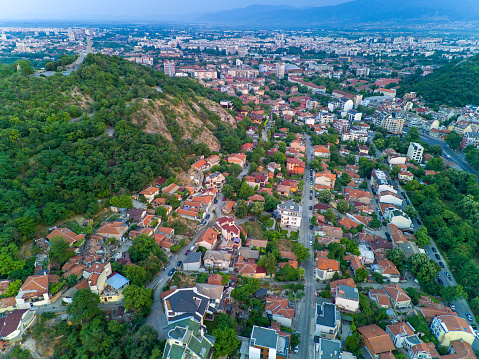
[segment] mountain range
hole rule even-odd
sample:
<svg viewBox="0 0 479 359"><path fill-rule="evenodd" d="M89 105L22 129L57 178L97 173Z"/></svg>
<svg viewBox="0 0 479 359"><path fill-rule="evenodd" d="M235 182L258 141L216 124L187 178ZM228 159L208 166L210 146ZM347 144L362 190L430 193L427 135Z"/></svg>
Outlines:
<svg viewBox="0 0 479 359"><path fill-rule="evenodd" d="M333 6L298 8L287 6L272 6L252 5L248 7L206 14L198 18L197 22L231 25L266 26L295 26L359 24L364 23L384 22L407 23L436 22L441 23L455 21L479 21L479 0L463 0L459 2L455 0L356 0Z"/></svg>

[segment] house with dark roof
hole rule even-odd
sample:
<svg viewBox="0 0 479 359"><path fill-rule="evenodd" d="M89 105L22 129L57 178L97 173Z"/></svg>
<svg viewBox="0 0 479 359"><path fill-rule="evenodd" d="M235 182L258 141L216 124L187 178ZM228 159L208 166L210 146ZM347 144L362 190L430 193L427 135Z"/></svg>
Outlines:
<svg viewBox="0 0 479 359"><path fill-rule="evenodd" d="M210 298L198 292L197 288L183 288L174 290L170 293L166 294L163 298L164 311L166 315L169 324L181 319L192 317L202 325L203 325L203 320L206 313L212 314L213 311L209 304L210 302Z"/></svg>
<svg viewBox="0 0 479 359"><path fill-rule="evenodd" d="M32 325L35 321L36 316L35 311L27 309L17 309L4 316L0 318L0 340L5 341L10 341L21 337L28 327Z"/></svg>
<svg viewBox="0 0 479 359"><path fill-rule="evenodd" d="M314 359L339 359L343 358L343 354L341 350L341 340L332 340L318 337L314 337Z"/></svg>
<svg viewBox="0 0 479 359"><path fill-rule="evenodd" d="M199 271L199 270L201 266L201 252L193 252L189 253L185 260L183 262L182 266L184 271Z"/></svg>
<svg viewBox="0 0 479 359"><path fill-rule="evenodd" d="M334 303L331 303L326 301L322 301L321 303L316 302L316 309L315 324L314 335L322 338L331 339L335 339L338 334L341 324L341 317L340 312Z"/></svg>
<svg viewBox="0 0 479 359"><path fill-rule="evenodd" d="M276 330L268 328L261 327L254 325L251 333L248 352L249 352L249 359L261 358L268 359L275 359L288 358L289 338L279 334Z"/></svg>

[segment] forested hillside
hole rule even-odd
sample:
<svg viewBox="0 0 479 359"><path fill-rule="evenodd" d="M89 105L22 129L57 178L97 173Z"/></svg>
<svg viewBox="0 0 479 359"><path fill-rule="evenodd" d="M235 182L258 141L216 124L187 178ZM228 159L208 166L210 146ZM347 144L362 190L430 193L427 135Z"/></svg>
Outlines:
<svg viewBox="0 0 479 359"><path fill-rule="evenodd" d="M413 91L424 97L426 101L432 104L463 107L468 104L479 104L479 54L465 60L459 60L453 61L430 74L423 77L421 71L415 73L404 80L398 92L398 97L407 92Z"/></svg>
<svg viewBox="0 0 479 359"><path fill-rule="evenodd" d="M141 189L157 176L169 176L173 171L188 170L188 155L207 155L221 144L240 143L233 147L240 147L245 132L225 123L230 115L214 105L225 96L216 91L206 89L200 84L190 79L171 79L164 74L119 58L100 55L89 55L81 69L68 76L35 77L26 75L15 66L2 65L0 71L0 247L12 243L19 245L24 241L33 237L38 224L50 225L75 213L84 213L92 217L99 209L99 200L112 194ZM151 125L151 112L156 112L162 119L163 127ZM193 116L195 124L195 136L189 133L184 121L190 121ZM216 143L213 147L203 143L202 130L207 138Z"/></svg>

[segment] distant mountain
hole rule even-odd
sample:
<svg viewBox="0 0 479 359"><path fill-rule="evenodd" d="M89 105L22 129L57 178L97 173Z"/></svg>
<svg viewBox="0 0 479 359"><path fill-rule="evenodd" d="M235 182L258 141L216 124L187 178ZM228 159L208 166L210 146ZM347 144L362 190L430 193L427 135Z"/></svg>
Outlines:
<svg viewBox="0 0 479 359"><path fill-rule="evenodd" d="M341 24L348 23L352 25L360 23L379 22L422 22L435 21L439 22L460 21L477 21L479 12L479 0L464 0L459 2L455 0L356 0L333 6L311 7L298 9L289 7L273 6L261 6L255 5L243 8L207 14L198 18L197 21L211 23L237 24L263 26L267 25L280 26L307 26L321 24Z"/></svg>
<svg viewBox="0 0 479 359"><path fill-rule="evenodd" d="M426 76L422 76L418 73L412 75L408 77L401 83L401 87L398 91L398 96L402 96L405 92L415 91L431 104L442 104L450 106L464 106L468 104L479 105L479 54L464 60L457 60L447 64Z"/></svg>

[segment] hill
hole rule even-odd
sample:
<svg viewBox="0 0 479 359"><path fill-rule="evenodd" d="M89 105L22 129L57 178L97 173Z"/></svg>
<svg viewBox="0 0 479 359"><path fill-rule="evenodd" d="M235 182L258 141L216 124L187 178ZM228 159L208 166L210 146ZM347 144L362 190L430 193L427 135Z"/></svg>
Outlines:
<svg viewBox="0 0 479 359"><path fill-rule="evenodd" d="M209 156L212 150L217 151L223 145L230 151L238 150L246 136L244 132L233 127L234 118L216 104L225 96L217 91L207 89L197 82L189 79L172 79L157 71L114 57L99 55L89 55L80 70L68 76L33 77L27 63L21 63L22 71L16 72L16 65L0 65L0 247L14 243L18 246L35 235L37 225L51 225L74 214L84 214L88 217L94 216L101 208L103 199L108 199L111 194L139 190L158 176L170 176L187 169L195 154ZM0 264L0 277L7 270Z"/></svg>
<svg viewBox="0 0 479 359"><path fill-rule="evenodd" d="M441 104L461 107L470 104L479 104L479 54L467 59L454 61L436 70L432 73L426 76L422 76L420 71L410 76L403 81L401 87L398 92L398 97L407 92L413 91L424 97L425 100L432 104Z"/></svg>
<svg viewBox="0 0 479 359"><path fill-rule="evenodd" d="M283 8L275 6L250 6L245 8L231 10L208 14L199 17L198 21L202 22L249 25L254 26L303 26L307 27L317 24L327 25L352 24L356 26L360 23L383 22L388 23L399 22L417 22L422 23L427 22L474 21L477 13L479 13L479 3L473 0L466 0L459 3L453 0L438 0L434 1L426 0L356 0L333 6L311 7L299 9L289 8Z"/></svg>

